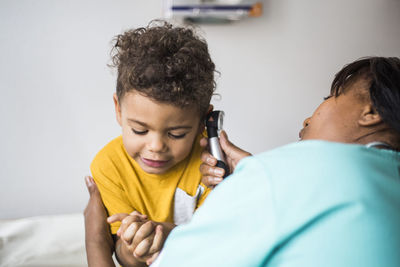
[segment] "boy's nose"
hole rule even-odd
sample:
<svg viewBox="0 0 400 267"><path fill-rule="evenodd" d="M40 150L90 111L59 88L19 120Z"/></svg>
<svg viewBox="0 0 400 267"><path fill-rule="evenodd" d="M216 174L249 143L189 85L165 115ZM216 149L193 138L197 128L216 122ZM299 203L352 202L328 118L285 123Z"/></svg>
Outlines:
<svg viewBox="0 0 400 267"><path fill-rule="evenodd" d="M151 139L148 145L149 150L152 152L163 152L165 149L165 144L161 137L155 137Z"/></svg>

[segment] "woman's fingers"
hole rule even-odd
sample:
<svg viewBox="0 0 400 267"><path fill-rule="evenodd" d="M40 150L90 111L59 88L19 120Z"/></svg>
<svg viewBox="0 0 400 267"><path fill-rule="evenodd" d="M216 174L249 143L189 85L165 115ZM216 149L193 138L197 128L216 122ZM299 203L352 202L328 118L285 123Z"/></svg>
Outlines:
<svg viewBox="0 0 400 267"><path fill-rule="evenodd" d="M207 186L208 187L213 187L217 185L224 180L222 179L224 178L219 177L209 176L203 176L202 179L203 184Z"/></svg>
<svg viewBox="0 0 400 267"><path fill-rule="evenodd" d="M200 139L200 146L202 147L206 147L208 144L208 139L204 137Z"/></svg>
<svg viewBox="0 0 400 267"><path fill-rule="evenodd" d="M201 158L202 162L210 166L215 166L217 163L217 159L210 154L207 150L204 150L201 155Z"/></svg>
<svg viewBox="0 0 400 267"><path fill-rule="evenodd" d="M214 167L216 163L216 161L214 157L213 159L215 160L215 164L211 165L206 162L207 158L207 156L202 156L203 163L200 166L200 171L202 175L202 182L208 187L212 187L220 183L223 179L223 178L225 171L224 169L218 167Z"/></svg>

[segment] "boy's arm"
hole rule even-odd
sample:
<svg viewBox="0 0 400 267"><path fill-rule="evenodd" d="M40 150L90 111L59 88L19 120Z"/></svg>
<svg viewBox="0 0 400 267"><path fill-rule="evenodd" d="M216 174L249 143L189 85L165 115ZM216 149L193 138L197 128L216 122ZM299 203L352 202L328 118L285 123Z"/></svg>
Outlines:
<svg viewBox="0 0 400 267"><path fill-rule="evenodd" d="M85 179L90 196L87 206L84 211L85 225L85 240L88 266L101 267L116 267L112 259L112 255L114 250L114 243L109 230L109 226L106 221L107 215L101 200L100 194L96 185L94 182L92 177L87 176Z"/></svg>

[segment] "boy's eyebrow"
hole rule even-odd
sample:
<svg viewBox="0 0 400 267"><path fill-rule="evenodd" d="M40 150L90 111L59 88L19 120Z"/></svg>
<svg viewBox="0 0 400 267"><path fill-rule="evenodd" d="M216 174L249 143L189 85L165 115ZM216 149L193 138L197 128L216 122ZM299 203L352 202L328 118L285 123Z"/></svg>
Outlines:
<svg viewBox="0 0 400 267"><path fill-rule="evenodd" d="M191 129L194 127L187 125L180 125L176 126L167 128L167 130L185 129ZM146 123L133 119L128 119L128 121L133 122L145 127L149 127L148 126Z"/></svg>
<svg viewBox="0 0 400 267"><path fill-rule="evenodd" d="M180 125L182 126L176 126L168 128L167 130L171 130L182 129L192 129L192 126Z"/></svg>
<svg viewBox="0 0 400 267"><path fill-rule="evenodd" d="M145 127L149 126L145 123L134 119L128 119L128 121L136 123Z"/></svg>

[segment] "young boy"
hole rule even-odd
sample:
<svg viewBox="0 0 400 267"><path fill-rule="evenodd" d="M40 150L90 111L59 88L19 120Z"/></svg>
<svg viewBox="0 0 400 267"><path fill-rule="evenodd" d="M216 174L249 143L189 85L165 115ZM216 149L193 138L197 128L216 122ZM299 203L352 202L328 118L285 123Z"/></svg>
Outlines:
<svg viewBox="0 0 400 267"><path fill-rule="evenodd" d="M199 171L201 150L199 143L204 128L203 120L210 108L210 100L215 88L214 76L215 66L210 57L206 42L195 35L191 29L172 26L167 23L153 23L148 26L128 31L116 37L114 49L113 64L118 70L117 85L114 101L117 121L122 128L122 135L108 143L96 156L91 165L91 172L100 192L105 207L110 216L111 232L115 237L115 250L118 261L125 266L142 266L152 261L161 249L166 237L175 226L189 221L195 209L203 202L209 191L201 182L201 175ZM95 253L96 249L87 248L89 253Z"/></svg>

